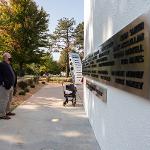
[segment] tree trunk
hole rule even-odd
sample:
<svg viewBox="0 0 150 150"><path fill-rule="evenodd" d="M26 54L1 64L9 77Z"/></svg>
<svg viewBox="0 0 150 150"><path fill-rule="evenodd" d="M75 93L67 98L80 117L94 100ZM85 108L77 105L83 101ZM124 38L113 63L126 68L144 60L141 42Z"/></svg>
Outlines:
<svg viewBox="0 0 150 150"><path fill-rule="evenodd" d="M66 67L66 77L69 77L69 56L67 52L67 56Z"/></svg>
<svg viewBox="0 0 150 150"><path fill-rule="evenodd" d="M66 63L66 77L69 77L69 49L70 45L69 40L69 34L68 36L69 32L67 29L67 45L66 52L67 56L66 60L67 58Z"/></svg>
<svg viewBox="0 0 150 150"><path fill-rule="evenodd" d="M23 66L23 62L20 62L19 65L19 76L22 77L24 76Z"/></svg>

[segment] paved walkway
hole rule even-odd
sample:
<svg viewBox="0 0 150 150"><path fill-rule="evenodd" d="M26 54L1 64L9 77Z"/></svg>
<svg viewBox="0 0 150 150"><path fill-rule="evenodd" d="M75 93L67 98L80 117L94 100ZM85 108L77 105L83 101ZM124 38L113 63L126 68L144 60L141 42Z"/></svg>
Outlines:
<svg viewBox="0 0 150 150"><path fill-rule="evenodd" d="M15 110L16 116L13 116L11 120L0 120L0 150L100 150L100 149L96 141L95 137L88 120L84 112L82 105L82 100L78 101L76 107L71 107L71 101L67 107L62 107L63 100L63 96L62 87L58 85L47 85L43 87L43 88ZM81 87L79 87L80 98L81 94Z"/></svg>

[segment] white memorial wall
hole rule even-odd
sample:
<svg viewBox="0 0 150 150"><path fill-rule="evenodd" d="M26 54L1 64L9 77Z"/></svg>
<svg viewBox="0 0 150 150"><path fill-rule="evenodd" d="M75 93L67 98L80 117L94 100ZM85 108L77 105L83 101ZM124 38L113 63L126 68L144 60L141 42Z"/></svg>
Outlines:
<svg viewBox="0 0 150 150"><path fill-rule="evenodd" d="M123 84L127 83L125 76L118 78L123 80L116 80L117 82L122 84L122 85L113 86L113 84L109 84L105 83L104 79L108 79L106 74L102 79L103 81L102 83L95 74L100 70L92 70L92 65L94 66L96 61L90 66L90 72L92 73L88 74L88 65L86 63L84 86L84 105L86 112L91 124L98 142L102 150L146 150L150 149L150 103L149 94L147 88L143 88L141 93L145 93L143 92L146 91L146 96L134 91L134 88L137 87L133 82L129 82L132 84L125 84L130 87L125 89L121 87ZM85 0L84 16L85 16L84 24L85 30L84 34L85 40L84 46L85 52L85 57L90 59L90 55L97 51L99 46L102 45L114 36L121 30L131 23L136 19L143 14L148 12L150 15L150 1L146 0L145 1L137 0L133 1L123 0ZM149 27L144 21L144 26L140 33L144 32L144 41L149 39ZM140 54L142 58L149 57L146 60L150 59L149 52L149 46L143 46L143 52L147 51L147 55L143 55L142 48ZM142 78L137 80L136 80L132 78L134 82L138 81L142 83L142 87L150 85L149 81L145 77L143 82ZM145 63L145 58L142 63L146 66L146 70L150 69L150 64ZM116 72L112 71L116 76L120 75L119 68ZM100 66L102 69L104 64L107 69L106 63L102 63ZM132 65L128 73L133 73L135 75L132 71ZM111 67L109 65L109 73L112 73ZM120 70L124 72L123 67L120 66ZM142 72L145 76L145 70L142 70ZM130 56L132 57L138 54L137 53ZM139 71L137 66L136 74ZM124 80L122 79L125 78L125 82L119 82ZM103 69L100 73L104 73ZM128 74L128 78L132 77ZM92 58L96 57L94 54ZM143 23L140 20L139 23ZM142 89L136 89L137 91ZM118 59L116 62L119 63ZM126 31L131 31L127 29ZM115 43L118 41L116 39ZM124 68L128 69L128 67ZM146 26L146 33L145 31Z"/></svg>

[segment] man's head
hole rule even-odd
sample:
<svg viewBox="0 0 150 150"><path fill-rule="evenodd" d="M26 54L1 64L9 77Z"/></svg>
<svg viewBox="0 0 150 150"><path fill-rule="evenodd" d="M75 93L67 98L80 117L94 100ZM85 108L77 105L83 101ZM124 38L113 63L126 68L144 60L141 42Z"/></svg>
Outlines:
<svg viewBox="0 0 150 150"><path fill-rule="evenodd" d="M9 64L10 64L10 63L12 59L11 54L7 52L6 51L3 55L3 61L4 61Z"/></svg>

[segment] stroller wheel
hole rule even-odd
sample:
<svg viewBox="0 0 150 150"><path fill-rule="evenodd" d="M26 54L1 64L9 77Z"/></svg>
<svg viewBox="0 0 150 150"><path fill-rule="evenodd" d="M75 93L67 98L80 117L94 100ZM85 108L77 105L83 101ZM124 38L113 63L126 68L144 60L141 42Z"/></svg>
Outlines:
<svg viewBox="0 0 150 150"><path fill-rule="evenodd" d="M67 105L65 104L67 103L63 102L63 106Z"/></svg>
<svg viewBox="0 0 150 150"><path fill-rule="evenodd" d="M75 108L76 102L73 102L74 103L72 104Z"/></svg>

